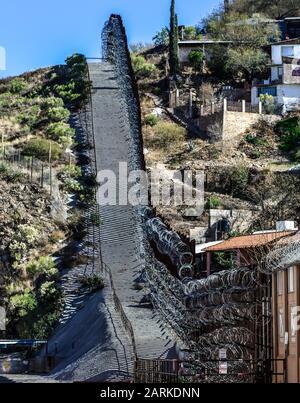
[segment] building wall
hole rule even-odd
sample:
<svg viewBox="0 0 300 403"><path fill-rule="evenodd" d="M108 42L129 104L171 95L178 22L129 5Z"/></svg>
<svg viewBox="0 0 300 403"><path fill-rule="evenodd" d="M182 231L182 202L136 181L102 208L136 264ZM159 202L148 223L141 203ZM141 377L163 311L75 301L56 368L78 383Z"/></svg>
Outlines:
<svg viewBox="0 0 300 403"><path fill-rule="evenodd" d="M277 97L274 97L276 104L284 106L286 111L296 110L300 110L300 83L298 84L284 84L276 85L277 89ZM258 87L254 86L251 90L251 100L252 105L258 105L260 100L257 94Z"/></svg>
<svg viewBox="0 0 300 403"><path fill-rule="evenodd" d="M276 81L282 78L282 77L279 76L279 67L277 66L272 66L271 71L271 81ZM283 69L283 67L280 68Z"/></svg>
<svg viewBox="0 0 300 403"><path fill-rule="evenodd" d="M284 64L283 67L283 83L286 84L296 84L300 85L300 68L299 59L297 59L290 64ZM298 93L298 97L300 97L300 88L299 86Z"/></svg>
<svg viewBox="0 0 300 403"><path fill-rule="evenodd" d="M209 115L203 116L194 120L194 124L198 126L203 133L206 133L208 140L213 143L214 142L222 140L223 132L224 115L222 111Z"/></svg>
<svg viewBox="0 0 300 403"><path fill-rule="evenodd" d="M290 45L286 44L287 45L273 45L272 48L272 64L276 64L280 65L283 63L282 58L282 47L286 47L293 46L294 48L294 57L296 58L300 58L300 44L293 44L291 43Z"/></svg>
<svg viewBox="0 0 300 403"><path fill-rule="evenodd" d="M179 59L180 63L188 63L189 61L189 55L192 50L198 50L203 51L203 46L201 45L197 47L193 46L187 47L189 46L179 46Z"/></svg>
<svg viewBox="0 0 300 403"><path fill-rule="evenodd" d="M261 119L264 119L269 122L273 123L280 119L280 117L276 115L264 115L256 113L223 111L221 111L213 114L194 119L194 124L198 126L202 132L206 134L208 140L212 143L219 141L223 141L224 147L230 146L238 139L240 135L246 132L246 130L250 128Z"/></svg>
<svg viewBox="0 0 300 403"><path fill-rule="evenodd" d="M277 87L277 103L280 105L284 105L287 111L294 110L300 110L300 85L293 84L295 85L282 84Z"/></svg>
<svg viewBox="0 0 300 403"><path fill-rule="evenodd" d="M289 274L288 270L277 273L273 275L272 289L273 299L273 343L274 359L286 359L286 366L287 370L286 375L286 381L289 383L300 383L300 376L299 372L300 368L299 364L300 360L300 342L299 331L296 330L297 323L294 317L296 310L300 305L300 278L299 271L300 267L294 266L293 291L289 290ZM281 362L277 362L277 371L281 372L283 368L283 364ZM278 381L282 383L285 379L282 376Z"/></svg>
<svg viewBox="0 0 300 403"><path fill-rule="evenodd" d="M180 63L188 63L189 61L189 55L191 51L196 50L200 50L198 51L204 52L206 61L210 61L212 52L212 46L214 45L209 45L199 44L198 46L192 45L194 46L190 46L184 45L186 46L180 46L179 44L179 59Z"/></svg>

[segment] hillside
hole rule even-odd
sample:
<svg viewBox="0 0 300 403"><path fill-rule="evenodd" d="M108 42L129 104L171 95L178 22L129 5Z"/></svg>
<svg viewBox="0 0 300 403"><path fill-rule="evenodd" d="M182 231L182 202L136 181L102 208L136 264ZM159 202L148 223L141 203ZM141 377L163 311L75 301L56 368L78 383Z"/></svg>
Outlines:
<svg viewBox="0 0 300 403"><path fill-rule="evenodd" d="M0 162L0 199L2 208L0 215L0 270L1 276L0 295L8 314L8 319L6 336L14 338L47 338L52 332L63 310L64 298L60 285L60 272L66 265L72 265L77 253L73 239L81 239L83 211L73 209L79 204L68 205L70 196L80 201L82 208L87 190L83 191L80 183L83 179L76 151L76 133L70 116L85 103L89 84L86 80L86 64L83 56L75 55L66 60L66 65L43 69L0 81L0 135L1 139Z"/></svg>
<svg viewBox="0 0 300 403"><path fill-rule="evenodd" d="M276 124L267 123L263 118L250 128L236 138L235 142L225 149L222 142L211 143L200 138L180 124L176 120L169 112L165 54L156 48L141 51L138 68L135 62L137 56L133 56L134 66L140 70L137 75L141 100L143 123L143 131L147 165L150 169L159 165L161 169L180 170L184 169L203 170L206 176L205 209L207 214L195 221L191 221L182 215L182 211L174 208L160 208L159 213L177 230L188 236L190 229L201 226L208 226L208 214L210 209L231 210L251 210L254 216L243 230L250 231L274 227L276 221L282 219L291 219L300 220L299 202L300 198L299 176L288 171L299 162L299 145L298 136L300 124L300 114L291 113ZM201 77L201 83L197 82L197 76L191 68L183 68L182 80L179 84L180 91L187 91L191 88L198 93L205 84L205 77Z"/></svg>

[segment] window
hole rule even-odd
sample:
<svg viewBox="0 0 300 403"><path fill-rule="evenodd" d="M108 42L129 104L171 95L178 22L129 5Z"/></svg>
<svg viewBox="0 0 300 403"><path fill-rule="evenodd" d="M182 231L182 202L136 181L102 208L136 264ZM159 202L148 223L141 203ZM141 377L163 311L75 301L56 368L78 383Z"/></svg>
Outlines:
<svg viewBox="0 0 300 403"><path fill-rule="evenodd" d="M295 67L297 68L293 69L292 74L293 77L300 77L300 67Z"/></svg>
<svg viewBox="0 0 300 403"><path fill-rule="evenodd" d="M277 95L277 87L259 87L257 92L258 96L267 94L268 95L272 95L274 97L278 96Z"/></svg>
<svg viewBox="0 0 300 403"><path fill-rule="evenodd" d="M282 46L281 51L283 57L294 57L294 46Z"/></svg>
<svg viewBox="0 0 300 403"><path fill-rule="evenodd" d="M284 316L283 309L284 308L280 307L278 313L278 331L281 344L282 343L284 342L285 332L285 327Z"/></svg>
<svg viewBox="0 0 300 403"><path fill-rule="evenodd" d="M283 75L283 67L278 67L278 79L282 79Z"/></svg>
<svg viewBox="0 0 300 403"><path fill-rule="evenodd" d="M293 306L291 307L290 320L291 337L291 341L294 342L296 342L296 338L299 324L299 318L300 308L297 306Z"/></svg>
<svg viewBox="0 0 300 403"><path fill-rule="evenodd" d="M294 288L294 267L290 267L288 270L288 292L291 293L295 291Z"/></svg>
<svg viewBox="0 0 300 403"><path fill-rule="evenodd" d="M283 278L282 273L280 270L277 274L277 293L278 295L282 295L283 289Z"/></svg>

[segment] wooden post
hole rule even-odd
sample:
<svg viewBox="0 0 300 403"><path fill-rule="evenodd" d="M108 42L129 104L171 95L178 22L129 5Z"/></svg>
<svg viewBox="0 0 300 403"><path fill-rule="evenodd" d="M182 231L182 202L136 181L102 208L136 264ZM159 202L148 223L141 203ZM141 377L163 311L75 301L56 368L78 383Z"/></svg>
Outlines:
<svg viewBox="0 0 300 403"><path fill-rule="evenodd" d="M52 195L52 145L50 141L49 143L49 173L50 195Z"/></svg>
<svg viewBox="0 0 300 403"><path fill-rule="evenodd" d="M206 273L208 277L211 273L211 252L207 252L206 255Z"/></svg>
<svg viewBox="0 0 300 403"><path fill-rule="evenodd" d="M177 107L179 104L179 100L180 94L178 89L176 89L175 92L175 106Z"/></svg>
<svg viewBox="0 0 300 403"><path fill-rule="evenodd" d="M262 103L263 102L259 101L259 114L262 114Z"/></svg>
<svg viewBox="0 0 300 403"><path fill-rule="evenodd" d="M204 114L204 107L205 106L201 105L200 110L200 116L203 116Z"/></svg>
<svg viewBox="0 0 300 403"><path fill-rule="evenodd" d="M173 91L169 90L169 108L172 108L173 106Z"/></svg>
<svg viewBox="0 0 300 403"><path fill-rule="evenodd" d="M246 111L246 101L244 100L242 100L242 113L245 113Z"/></svg>
<svg viewBox="0 0 300 403"><path fill-rule="evenodd" d="M211 114L214 114L215 110L215 106L213 101L211 104Z"/></svg>
<svg viewBox="0 0 300 403"><path fill-rule="evenodd" d="M31 156L31 160L30 175L30 180L32 184L33 178L33 156Z"/></svg>
<svg viewBox="0 0 300 403"><path fill-rule="evenodd" d="M190 90L189 95L189 116L191 120L193 116L193 94L192 90Z"/></svg>
<svg viewBox="0 0 300 403"><path fill-rule="evenodd" d="M44 165L42 162L41 175L41 186L43 189L44 185Z"/></svg>
<svg viewBox="0 0 300 403"><path fill-rule="evenodd" d="M4 136L3 132L1 137L2 151L2 155L4 158L5 153L4 140Z"/></svg>

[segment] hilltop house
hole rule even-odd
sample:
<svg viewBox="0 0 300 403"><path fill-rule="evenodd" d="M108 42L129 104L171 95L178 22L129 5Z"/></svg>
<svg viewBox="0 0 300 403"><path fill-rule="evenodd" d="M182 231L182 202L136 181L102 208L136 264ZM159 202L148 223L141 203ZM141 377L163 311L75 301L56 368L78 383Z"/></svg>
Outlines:
<svg viewBox="0 0 300 403"><path fill-rule="evenodd" d="M252 105L258 105L259 103L261 94L268 94L273 96L277 105L278 106L283 108L283 113L295 110L300 110L300 38L296 38L274 43L270 45L272 62L271 63L270 77L266 80L254 80L252 85L251 98Z"/></svg>

